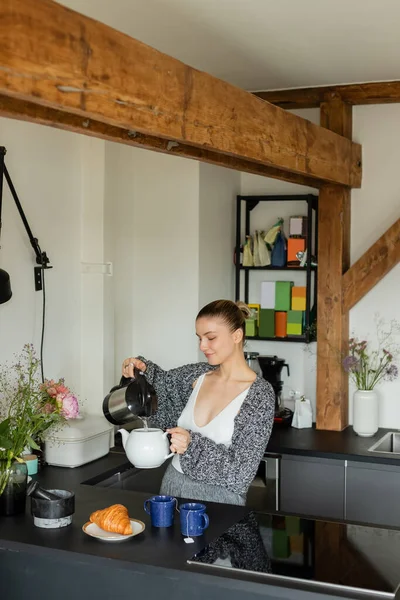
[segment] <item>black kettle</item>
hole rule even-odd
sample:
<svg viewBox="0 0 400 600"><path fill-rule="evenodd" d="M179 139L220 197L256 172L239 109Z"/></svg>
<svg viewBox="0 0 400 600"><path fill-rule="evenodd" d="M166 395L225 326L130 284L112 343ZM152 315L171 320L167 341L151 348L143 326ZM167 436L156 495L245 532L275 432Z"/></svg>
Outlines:
<svg viewBox="0 0 400 600"><path fill-rule="evenodd" d="M142 372L135 368L134 371L134 378L128 378L122 377L119 385L112 388L109 394L104 398L103 405L103 413L107 420L113 424L120 426L133 421L140 417L148 418L156 412L158 404L157 397L154 387L148 382L145 376Z"/></svg>

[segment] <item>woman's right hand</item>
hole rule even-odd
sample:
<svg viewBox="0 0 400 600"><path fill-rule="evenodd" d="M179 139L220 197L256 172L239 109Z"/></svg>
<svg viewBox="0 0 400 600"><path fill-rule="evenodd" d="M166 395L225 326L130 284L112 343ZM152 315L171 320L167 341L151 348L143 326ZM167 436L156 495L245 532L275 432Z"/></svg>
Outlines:
<svg viewBox="0 0 400 600"><path fill-rule="evenodd" d="M145 372L147 367L145 363L141 360L133 357L129 357L124 360L122 366L122 373L123 377L128 378L134 378L134 367L141 371Z"/></svg>

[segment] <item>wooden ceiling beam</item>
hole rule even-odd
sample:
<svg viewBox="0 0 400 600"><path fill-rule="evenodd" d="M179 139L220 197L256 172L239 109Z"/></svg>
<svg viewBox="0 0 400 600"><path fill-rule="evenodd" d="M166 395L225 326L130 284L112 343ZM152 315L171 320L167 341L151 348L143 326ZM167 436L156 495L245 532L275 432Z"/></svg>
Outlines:
<svg viewBox="0 0 400 600"><path fill-rule="evenodd" d="M90 119L85 119L78 115L57 110L10 97L0 95L0 116L16 119L53 127L110 141L159 152L209 163L218 166L262 176L286 181L305 186L318 188L325 182L293 173L287 172L271 167L203 149L175 142L170 142L163 138L143 134L120 128Z"/></svg>
<svg viewBox="0 0 400 600"><path fill-rule="evenodd" d="M288 173L287 181L294 174L314 180L354 187L361 186L361 147L350 140L311 123L212 76L194 69L124 34L75 12L50 0L2 0L0 7L0 36L2 41L0 59L0 94L144 135L159 138L257 164Z"/></svg>
<svg viewBox="0 0 400 600"><path fill-rule="evenodd" d="M343 304L344 310L348 311L372 289L386 274L400 262L400 218L359 258L343 275Z"/></svg>
<svg viewBox="0 0 400 600"><path fill-rule="evenodd" d="M314 108L320 106L322 102L329 101L333 96L337 95L345 102L352 105L363 105L396 103L400 102L400 81L394 81L390 82L375 82L356 84L301 88L270 91L259 91L253 93L258 97L281 108L288 109Z"/></svg>

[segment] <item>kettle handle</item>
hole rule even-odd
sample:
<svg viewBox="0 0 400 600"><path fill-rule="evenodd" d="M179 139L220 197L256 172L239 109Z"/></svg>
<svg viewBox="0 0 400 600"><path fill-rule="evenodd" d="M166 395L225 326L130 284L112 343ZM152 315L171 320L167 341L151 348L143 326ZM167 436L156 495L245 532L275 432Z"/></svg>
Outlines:
<svg viewBox="0 0 400 600"><path fill-rule="evenodd" d="M286 367L287 369L288 378L290 375L289 366L286 362L285 364L284 362L283 367Z"/></svg>

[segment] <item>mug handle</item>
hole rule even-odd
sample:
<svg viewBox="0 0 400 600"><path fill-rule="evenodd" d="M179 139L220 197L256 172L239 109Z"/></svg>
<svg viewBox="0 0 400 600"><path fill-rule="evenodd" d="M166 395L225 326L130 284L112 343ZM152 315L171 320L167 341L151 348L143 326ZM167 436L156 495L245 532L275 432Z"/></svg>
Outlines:
<svg viewBox="0 0 400 600"><path fill-rule="evenodd" d="M204 520L204 529L207 529L209 525L209 518L207 514L203 512L202 517Z"/></svg>
<svg viewBox="0 0 400 600"><path fill-rule="evenodd" d="M148 506L150 502L150 500L149 499L144 502L144 509L146 513L150 515L150 510Z"/></svg>

